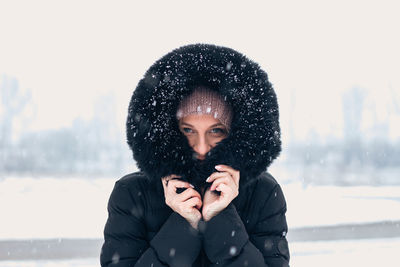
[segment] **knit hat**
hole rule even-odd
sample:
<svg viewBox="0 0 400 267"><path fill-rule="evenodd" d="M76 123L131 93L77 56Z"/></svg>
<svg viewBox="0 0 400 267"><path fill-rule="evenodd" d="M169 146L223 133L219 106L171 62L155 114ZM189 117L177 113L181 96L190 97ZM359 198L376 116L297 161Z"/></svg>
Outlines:
<svg viewBox="0 0 400 267"><path fill-rule="evenodd" d="M232 117L232 112L231 108L221 95L214 91L203 86L199 86L188 96L182 100L178 108L176 116L178 120L186 116L194 114L203 115L201 114L210 115L219 120L229 131L231 125Z"/></svg>

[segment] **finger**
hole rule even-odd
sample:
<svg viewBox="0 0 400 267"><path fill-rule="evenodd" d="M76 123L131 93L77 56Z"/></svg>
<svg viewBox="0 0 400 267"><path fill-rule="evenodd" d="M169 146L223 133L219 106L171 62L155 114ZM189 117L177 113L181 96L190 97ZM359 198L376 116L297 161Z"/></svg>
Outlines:
<svg viewBox="0 0 400 267"><path fill-rule="evenodd" d="M226 172L215 172L211 174L206 180L206 182L211 183L215 180L222 177L231 177L230 173Z"/></svg>
<svg viewBox="0 0 400 267"><path fill-rule="evenodd" d="M224 171L230 173L230 174L234 179L236 184L239 185L240 176L240 172L237 170L236 170L229 166L221 164L217 165L215 167L218 171L222 172Z"/></svg>
<svg viewBox="0 0 400 267"><path fill-rule="evenodd" d="M231 167L227 165L221 164L219 164L215 166L215 170L216 169L219 171L226 171L230 172L237 171Z"/></svg>
<svg viewBox="0 0 400 267"><path fill-rule="evenodd" d="M165 188L168 184L170 180L177 178L180 178L180 176L173 174L171 175L169 175L161 178L162 184L164 188L165 191Z"/></svg>
<svg viewBox="0 0 400 267"><path fill-rule="evenodd" d="M178 202L183 202L193 197L197 197L201 199L201 197L199 193L195 190L191 188L189 188L180 194L178 194L175 196L175 200Z"/></svg>
<svg viewBox="0 0 400 267"><path fill-rule="evenodd" d="M168 180L166 178L162 178L161 180L164 192L164 196L166 197L168 193L168 189L167 184L168 186Z"/></svg>
<svg viewBox="0 0 400 267"><path fill-rule="evenodd" d="M225 197L226 196L231 196L231 199L233 199L238 195L238 191L231 187L223 183L222 183L217 186L216 191L217 191L221 192L221 196Z"/></svg>
<svg viewBox="0 0 400 267"><path fill-rule="evenodd" d="M168 186L166 186L166 190L165 193L170 197L174 197L178 194L177 192L177 188L185 188L185 190L183 192L187 190L187 188L191 188L190 184L187 182L182 181L178 180L170 180L168 184Z"/></svg>
<svg viewBox="0 0 400 267"><path fill-rule="evenodd" d="M172 190L176 190L176 188L187 188L192 187L193 189L193 186L189 183L181 180L173 179L168 181L168 187L174 189Z"/></svg>
<svg viewBox="0 0 400 267"><path fill-rule="evenodd" d="M193 197L189 199L184 202L185 205L187 205L187 207L195 207L196 209L200 209L202 205L202 202L200 198L198 197Z"/></svg>
<svg viewBox="0 0 400 267"><path fill-rule="evenodd" d="M210 188L211 191L216 190L216 187L221 184L223 183L231 187L237 187L232 178L226 177L221 177L223 178L219 178L215 180L212 184Z"/></svg>
<svg viewBox="0 0 400 267"><path fill-rule="evenodd" d="M167 189L166 188L166 180L163 178L161 178L161 182L164 190L164 194L165 193Z"/></svg>
<svg viewBox="0 0 400 267"><path fill-rule="evenodd" d="M229 166L221 164L215 166L215 169L221 172L221 171L225 171L230 173L232 175L236 175L239 171Z"/></svg>
<svg viewBox="0 0 400 267"><path fill-rule="evenodd" d="M174 174L171 175L170 175L160 178L163 180L167 182L170 180L174 179L178 179L182 177Z"/></svg>

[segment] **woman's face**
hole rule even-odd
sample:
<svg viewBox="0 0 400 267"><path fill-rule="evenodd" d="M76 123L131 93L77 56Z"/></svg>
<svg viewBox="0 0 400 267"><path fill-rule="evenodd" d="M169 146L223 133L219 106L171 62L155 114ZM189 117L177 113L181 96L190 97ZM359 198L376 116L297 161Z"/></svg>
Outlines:
<svg viewBox="0 0 400 267"><path fill-rule="evenodd" d="M179 126L180 130L187 138L191 147L196 153L196 157L200 160L204 160L207 153L222 140L228 136L228 132L225 126L217 119L216 119L211 115L200 115L194 114L183 117L179 122Z"/></svg>

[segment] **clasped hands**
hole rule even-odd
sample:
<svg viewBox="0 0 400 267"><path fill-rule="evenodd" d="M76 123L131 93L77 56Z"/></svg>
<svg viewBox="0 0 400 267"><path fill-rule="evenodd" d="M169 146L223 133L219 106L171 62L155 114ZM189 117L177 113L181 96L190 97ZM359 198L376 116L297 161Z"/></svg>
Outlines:
<svg viewBox="0 0 400 267"><path fill-rule="evenodd" d="M240 172L226 165L218 165L215 167L218 172L212 173L206 180L206 182L212 183L202 198L199 192L194 189L190 183L173 178L179 178L179 176L173 175L162 178L162 183L164 190L164 194L166 203L171 209L179 214L189 222L193 228L198 229L198 224L201 219L208 221L213 217L226 208L239 193L239 186ZM177 188L186 188L186 190L179 194L176 192ZM219 195L212 191L220 191Z"/></svg>

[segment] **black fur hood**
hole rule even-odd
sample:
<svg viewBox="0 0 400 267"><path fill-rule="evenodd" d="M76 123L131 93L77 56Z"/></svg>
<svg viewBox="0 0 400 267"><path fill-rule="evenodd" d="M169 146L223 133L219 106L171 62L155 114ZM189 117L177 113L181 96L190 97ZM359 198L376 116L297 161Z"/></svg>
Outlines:
<svg viewBox="0 0 400 267"><path fill-rule="evenodd" d="M276 95L266 73L260 69L259 65L238 52L229 48L205 44L197 44L180 47L169 53L154 63L137 85L130 102L127 121L127 140L138 166L150 179L158 184L161 177L172 174L181 175L196 186L201 186L209 175L215 171L214 166L218 164L226 164L240 171L242 184L257 176L266 169L279 154L281 149L278 105ZM204 161L197 160L185 137L179 130L176 118L176 111L181 100L186 96L190 94L194 87L202 84L219 92L232 107L233 117L229 135L208 153Z"/></svg>

